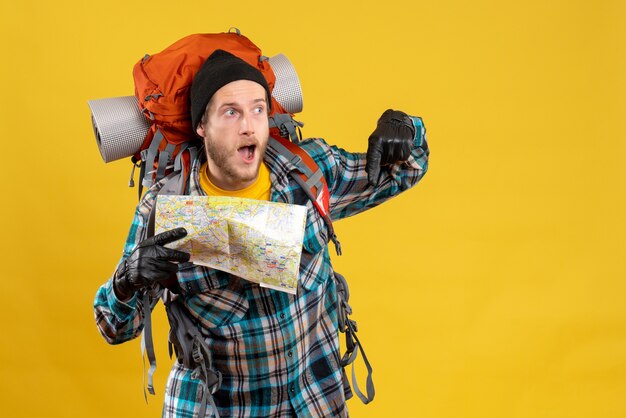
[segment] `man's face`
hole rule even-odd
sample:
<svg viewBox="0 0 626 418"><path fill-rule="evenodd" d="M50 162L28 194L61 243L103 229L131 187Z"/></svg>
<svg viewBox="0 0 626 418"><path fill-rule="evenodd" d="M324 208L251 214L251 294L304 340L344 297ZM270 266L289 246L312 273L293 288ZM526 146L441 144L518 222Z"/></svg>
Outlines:
<svg viewBox="0 0 626 418"><path fill-rule="evenodd" d="M208 164L208 177L214 185L225 190L240 190L254 183L258 175L260 165L263 159L269 136L268 117L268 107L265 89L258 83L247 80L238 80L222 87L214 94L208 106L205 125L201 122L196 131L204 140Z"/></svg>

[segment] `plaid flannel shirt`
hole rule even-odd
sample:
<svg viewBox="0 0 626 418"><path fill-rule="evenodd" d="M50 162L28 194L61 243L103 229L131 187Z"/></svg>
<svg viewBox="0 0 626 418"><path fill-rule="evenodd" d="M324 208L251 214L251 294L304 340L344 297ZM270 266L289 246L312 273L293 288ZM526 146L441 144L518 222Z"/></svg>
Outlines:
<svg viewBox="0 0 626 418"><path fill-rule="evenodd" d="M327 245L329 238L323 220L297 184L287 174L295 168L287 159L268 148L265 156L272 182L271 201L307 205L308 210L303 251L308 257L301 265L299 283L296 296L268 289L220 271L190 264L179 268L178 279L188 311L197 322L212 352L215 367L223 374L223 383L214 396L221 416L246 417L343 417L349 415L344 401L352 395L340 363L336 288ZM364 153L349 153L318 139L306 139L299 144L321 168L329 186L331 219L336 220L350 216L375 206L416 184L426 172L429 153L421 118L412 118L417 129L412 154L407 162L382 169L380 181L376 187L369 186L365 167L366 157ZM140 336L146 308L137 294L125 303L116 299L110 278L97 292L94 304L96 324L107 342L115 345ZM163 412L164 417L193 417L200 408L201 391L190 370L175 361L167 382ZM128 257L139 241L146 238L147 221L159 188L159 183L148 190L138 206L124 250L122 260ZM204 194L197 179L200 162L195 161L190 179L189 194ZM186 283L201 281L204 290L200 293L188 292ZM153 307L162 291L155 288L150 294Z"/></svg>

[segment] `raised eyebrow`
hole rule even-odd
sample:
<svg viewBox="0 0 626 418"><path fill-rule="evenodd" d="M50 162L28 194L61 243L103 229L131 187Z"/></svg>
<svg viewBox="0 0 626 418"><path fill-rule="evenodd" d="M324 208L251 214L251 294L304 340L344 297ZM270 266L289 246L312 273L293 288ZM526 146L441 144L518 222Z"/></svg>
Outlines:
<svg viewBox="0 0 626 418"><path fill-rule="evenodd" d="M235 107L239 106L239 104L235 102L228 102L220 105L219 109L226 107Z"/></svg>
<svg viewBox="0 0 626 418"><path fill-rule="evenodd" d="M236 102L226 102L228 103L224 103L219 107L220 109L226 107L237 107L241 106L241 104ZM259 103L267 103L267 102L265 98L257 98L259 99L255 99L251 102L254 104Z"/></svg>

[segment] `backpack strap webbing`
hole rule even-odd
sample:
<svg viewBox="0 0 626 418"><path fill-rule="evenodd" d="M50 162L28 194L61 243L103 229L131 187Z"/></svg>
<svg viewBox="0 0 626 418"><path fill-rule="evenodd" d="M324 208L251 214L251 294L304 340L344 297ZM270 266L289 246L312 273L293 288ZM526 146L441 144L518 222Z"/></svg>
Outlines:
<svg viewBox="0 0 626 418"><path fill-rule="evenodd" d="M349 291L348 284L344 276L334 271L334 277L337 288L338 304L338 321L339 331L345 334L346 347L346 351L341 360L341 366L345 367L351 364L352 384L357 395L365 405L369 403L374 399L375 393L375 389L372 378L373 370L362 346L356 334L358 330L356 321L349 318L352 313L352 309L348 302L349 298ZM368 373L366 380L366 390L367 396L362 393L357 382L354 364L360 350Z"/></svg>
<svg viewBox="0 0 626 418"><path fill-rule="evenodd" d="M141 183L144 187L150 187L153 183L153 173L155 163L158 157L159 162L158 169L161 169L161 159L159 153L159 147L165 139L161 131L157 127L148 149L142 151L141 159L145 164L145 168L142 174Z"/></svg>
<svg viewBox="0 0 626 418"><path fill-rule="evenodd" d="M139 159L135 155L131 159L133 166L129 182L129 187L134 187L135 183L133 178L136 166L140 168L138 192L138 200L141 200L144 186L149 187L173 172L183 174L178 176L179 184L178 188L179 194L183 193L186 187L191 164L196 158L198 154L198 145L197 141L189 141L176 145L167 141L157 126L156 130L148 148L143 150L139 154ZM163 143L166 147L159 151Z"/></svg>
<svg viewBox="0 0 626 418"><path fill-rule="evenodd" d="M269 117L269 128L277 128L281 137L286 138L290 138L292 142L297 144L301 140L300 129L304 124L295 120L290 114L284 113L276 113Z"/></svg>
<svg viewBox="0 0 626 418"><path fill-rule="evenodd" d="M150 298L147 290L143 292L142 300L144 311L144 328L142 333L141 346L142 357L144 361L144 397L147 403L146 387L150 395L155 395L155 392L153 382L153 376L157 366L152 335L152 328ZM145 380L146 375L145 368L145 359L147 357L150 365L147 374L147 383Z"/></svg>
<svg viewBox="0 0 626 418"><path fill-rule="evenodd" d="M172 156L175 148L174 144L168 142L165 149L160 152L158 158L158 164L156 176L154 181L157 181L163 177L164 177L167 167L168 163L172 160Z"/></svg>

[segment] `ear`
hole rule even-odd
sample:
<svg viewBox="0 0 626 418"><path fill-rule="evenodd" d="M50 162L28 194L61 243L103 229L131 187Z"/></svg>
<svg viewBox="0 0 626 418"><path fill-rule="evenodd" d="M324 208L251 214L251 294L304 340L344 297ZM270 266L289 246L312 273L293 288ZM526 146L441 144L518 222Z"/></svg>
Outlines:
<svg viewBox="0 0 626 418"><path fill-rule="evenodd" d="M196 129L196 133L201 137L204 138L205 136L205 132L204 127L202 123L203 122L201 122Z"/></svg>

